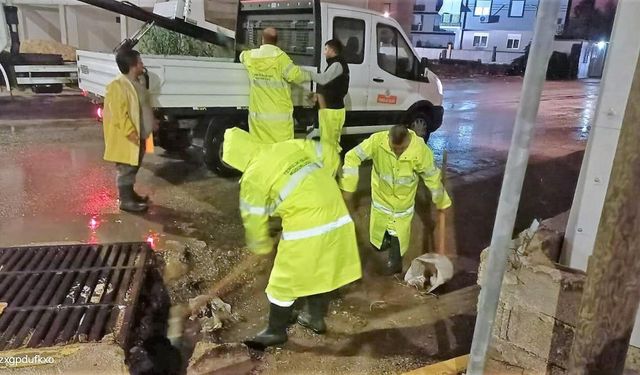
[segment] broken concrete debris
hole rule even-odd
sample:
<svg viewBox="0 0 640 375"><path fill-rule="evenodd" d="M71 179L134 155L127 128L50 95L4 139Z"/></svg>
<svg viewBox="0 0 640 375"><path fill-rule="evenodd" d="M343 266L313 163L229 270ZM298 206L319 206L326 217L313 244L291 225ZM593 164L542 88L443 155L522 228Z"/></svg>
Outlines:
<svg viewBox="0 0 640 375"><path fill-rule="evenodd" d="M565 213L539 223L535 222L512 241L512 249L504 278L489 351L489 360L499 362L522 369L524 374L564 374L567 368L584 285L587 276L584 272L567 268L556 263L559 257L568 215ZM481 255L481 262L477 283L482 287L488 248ZM640 352L638 348L630 347L627 367L634 367L633 360Z"/></svg>

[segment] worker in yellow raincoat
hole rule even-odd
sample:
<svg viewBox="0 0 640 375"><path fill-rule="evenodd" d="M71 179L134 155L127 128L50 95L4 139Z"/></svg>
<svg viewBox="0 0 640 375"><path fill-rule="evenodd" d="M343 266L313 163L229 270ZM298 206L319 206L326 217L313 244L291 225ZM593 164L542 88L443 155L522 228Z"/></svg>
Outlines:
<svg viewBox="0 0 640 375"><path fill-rule="evenodd" d="M433 202L438 210L444 210L451 206L451 201L443 186L439 168L435 165L433 153L420 137L402 125L396 125L389 130L374 134L346 154L340 181L340 188L347 193L347 197L356 190L359 176L359 167L363 161L372 159L373 167L371 179L372 201L370 227L370 242L380 251L389 250L387 267L390 274L402 272L402 257L408 249L418 180L422 179L426 186L430 190Z"/></svg>
<svg viewBox="0 0 640 375"><path fill-rule="evenodd" d="M247 70L251 86L249 106L249 116L248 120L250 133L262 142L267 143L276 143L294 138L293 104L291 97L291 83L300 83L311 80L310 73L295 65L286 53L276 46L278 38L276 29L270 27L263 30L262 41L260 48L242 52L240 56L240 61Z"/></svg>
<svg viewBox="0 0 640 375"><path fill-rule="evenodd" d="M273 144L257 144L249 133L237 128L226 130L224 139L223 162L243 172L240 184L240 210L246 234L247 247L255 254L267 254L274 250L274 240L270 237L268 222L270 216L277 216L282 218L282 232L266 292L270 305L268 327L246 343L254 348L281 344L287 341L286 329L292 317L293 305L297 298L305 297L306 309L298 318L298 323L321 334L327 329L324 320L329 302L327 293L361 278L361 267L356 239L355 227L331 170L326 170L322 160L326 158L318 153L338 153L329 146L321 149L316 142L309 140L294 140Z"/></svg>
<svg viewBox="0 0 640 375"><path fill-rule="evenodd" d="M144 81L144 66L138 51L127 49L120 49L116 55L116 62L122 74L107 85L105 97L103 127L105 146L104 159L116 163L117 175L116 181L120 200L120 209L125 211L136 212L146 211L147 207L148 196L142 197L135 192L134 187L136 176L142 162L144 154L153 152L153 131L158 125L153 113L149 98L149 94Z"/></svg>

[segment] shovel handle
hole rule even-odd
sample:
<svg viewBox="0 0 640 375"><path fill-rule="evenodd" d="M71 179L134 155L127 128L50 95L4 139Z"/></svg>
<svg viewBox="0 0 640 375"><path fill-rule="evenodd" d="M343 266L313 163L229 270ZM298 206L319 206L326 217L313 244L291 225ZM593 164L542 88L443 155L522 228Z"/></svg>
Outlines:
<svg viewBox="0 0 640 375"><path fill-rule="evenodd" d="M441 255L445 255L445 249L446 227L446 219L444 211L438 211L438 238L437 253Z"/></svg>

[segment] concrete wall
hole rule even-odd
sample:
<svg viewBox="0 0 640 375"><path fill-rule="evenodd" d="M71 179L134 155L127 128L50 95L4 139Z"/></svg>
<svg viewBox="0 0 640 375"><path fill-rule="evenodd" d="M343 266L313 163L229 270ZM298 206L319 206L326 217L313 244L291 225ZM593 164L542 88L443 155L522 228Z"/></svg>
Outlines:
<svg viewBox="0 0 640 375"><path fill-rule="evenodd" d="M511 255L503 283L489 352L490 358L501 361L522 369L524 374L563 374L567 368L586 276L584 272L559 266L555 263L559 258L568 216L568 212L543 222L535 233L522 233L514 242L512 248L518 250ZM630 347L627 359L627 369L637 371L640 351L637 347ZM484 251L479 273L479 284L482 285L487 250Z"/></svg>
<svg viewBox="0 0 640 375"><path fill-rule="evenodd" d="M22 24L19 29L20 36L21 40L31 39L36 40L54 40L60 43L61 37L59 12L58 7L46 6L24 6L20 5L18 8L22 15Z"/></svg>
<svg viewBox="0 0 640 375"><path fill-rule="evenodd" d="M512 60L524 54L524 48L517 50L498 49L496 55L496 62L492 61L492 48L482 49L452 49L451 59L469 60L474 61L480 60L484 63L511 63ZM589 60L585 61L584 54L589 52L589 45L593 45L596 43L578 40L557 40L554 44L554 51L570 54L572 45L577 43L583 46L580 57L578 78L587 78L587 74L589 65ZM420 57L426 57L430 59L438 59L443 48L415 48ZM491 39L488 44L491 45Z"/></svg>
<svg viewBox="0 0 640 375"><path fill-rule="evenodd" d="M494 46L497 47L497 51L506 52L524 52L524 48L532 41L533 35L533 31L524 31L502 30L494 30L489 32L483 31L465 31L463 35L462 49L492 50ZM481 33L488 34L487 47L473 47L474 33ZM520 35L519 49L507 49L507 41L510 34Z"/></svg>
<svg viewBox="0 0 640 375"><path fill-rule="evenodd" d="M117 22L118 14L88 6L81 5L77 6L66 6L67 38L67 44L80 49L105 52L110 51L121 41L121 25ZM48 40L61 41L59 6L44 6L20 5L19 9L22 16L22 23L19 28L21 40ZM141 26L142 22L127 18L129 37Z"/></svg>
<svg viewBox="0 0 640 375"><path fill-rule="evenodd" d="M521 52L496 52L496 61L492 61L492 51L488 50L465 50L453 49L451 55L452 59L476 61L479 60L483 63L509 64L516 58L524 54ZM438 59L443 48L415 48L420 57L426 57L430 59Z"/></svg>
<svg viewBox="0 0 640 375"><path fill-rule="evenodd" d="M423 48L446 48L448 43L454 43L455 38L455 34L415 34L415 32L412 36L413 45L417 47L420 46Z"/></svg>

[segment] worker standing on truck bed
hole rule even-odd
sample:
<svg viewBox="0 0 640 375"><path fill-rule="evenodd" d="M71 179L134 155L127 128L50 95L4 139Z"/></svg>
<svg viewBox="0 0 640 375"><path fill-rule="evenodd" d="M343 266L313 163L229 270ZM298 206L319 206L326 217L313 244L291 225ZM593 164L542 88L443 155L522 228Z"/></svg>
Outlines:
<svg viewBox="0 0 640 375"><path fill-rule="evenodd" d="M403 125L395 125L390 130L376 133L371 136L346 154L340 184L347 200L351 200L351 193L355 191L358 183L359 167L363 161L373 159L373 168L371 178L372 203L370 225L370 242L380 251L389 251L388 256L387 271L391 274L402 272L402 257L407 251L410 239L411 226L418 183L418 177L422 179L426 186L430 190L433 202L438 210L444 210L451 206L451 201L443 186L439 169L435 164L433 153L420 137Z"/></svg>
<svg viewBox="0 0 640 375"><path fill-rule="evenodd" d="M266 292L270 305L268 327L246 343L257 348L281 344L287 341L287 328L292 318L293 305L297 298L304 297L308 309L297 318L300 324L322 334L327 329L324 320L329 304L328 293L360 278L362 273L354 225L331 170L326 170L326 158L338 158L337 150L325 143L320 149L317 142L310 140L292 140L274 144L260 144L248 133L236 127L225 132L223 155L224 162L244 173L240 184L240 208L248 248L255 254L267 254L273 251L274 241L270 236L268 222L270 216L282 217L282 232Z"/></svg>
<svg viewBox="0 0 640 375"><path fill-rule="evenodd" d="M320 134L320 139L324 142L334 143L339 151L341 150L340 143L340 139L346 115L344 99L348 92L350 78L348 65L342 56L343 46L339 39L331 39L325 43L324 53L327 59L327 67L324 73L312 73L312 79L318 84L316 96L318 107L318 118Z"/></svg>
<svg viewBox="0 0 640 375"><path fill-rule="evenodd" d="M122 74L111 82L106 89L104 108L103 128L105 144L104 159L116 163L117 173L117 184L121 210L133 212L141 212L147 210L148 197L142 197L134 191L136 176L141 164L145 152L153 152L153 131L157 124L149 99L148 91L144 82L144 66L139 52L131 49L122 49L116 53L116 62Z"/></svg>
<svg viewBox="0 0 640 375"><path fill-rule="evenodd" d="M249 132L262 142L269 143L275 143L295 138L294 137L293 102L292 104L290 83L301 83L305 81L310 81L310 73L303 70L292 62L289 56L276 45L278 38L276 29L270 27L263 30L262 37L262 44L260 48L242 52L240 56L240 61L247 69L250 81L249 122Z"/></svg>

